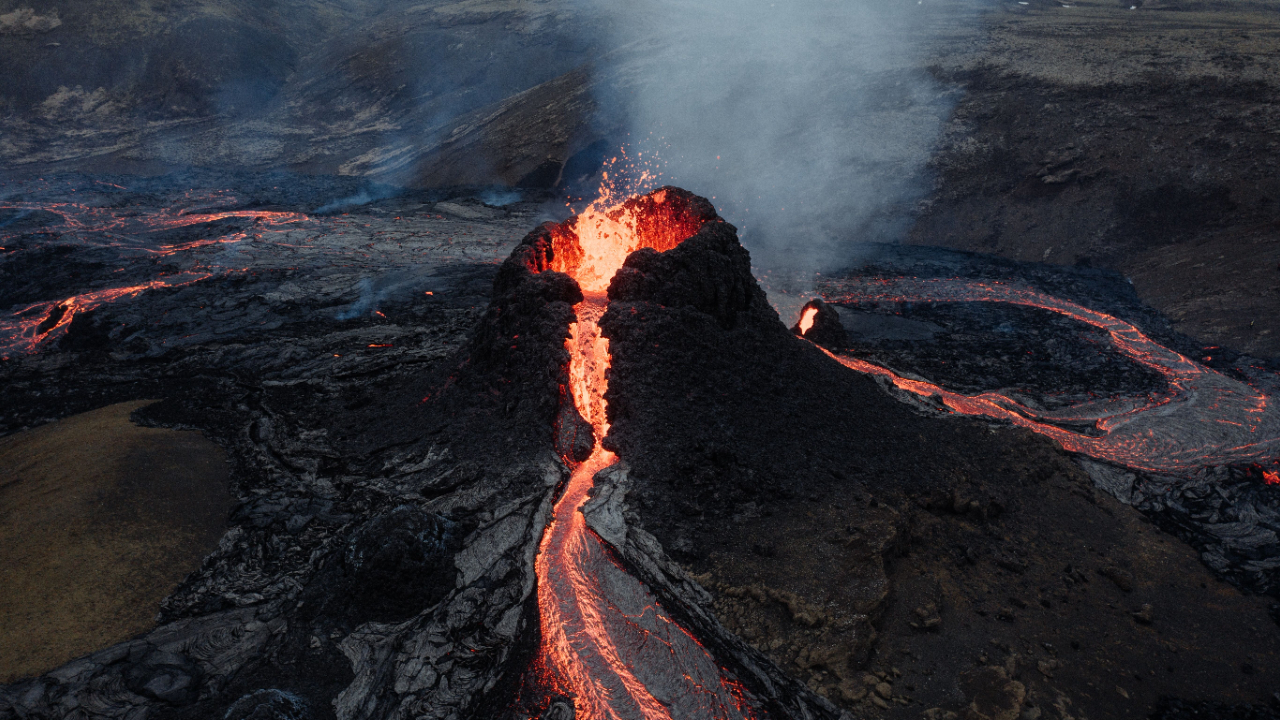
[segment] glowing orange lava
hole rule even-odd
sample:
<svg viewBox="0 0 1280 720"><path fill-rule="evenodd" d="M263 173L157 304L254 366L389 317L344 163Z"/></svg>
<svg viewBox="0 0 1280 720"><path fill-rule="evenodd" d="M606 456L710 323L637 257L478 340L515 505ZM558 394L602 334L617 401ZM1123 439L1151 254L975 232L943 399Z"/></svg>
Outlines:
<svg viewBox="0 0 1280 720"><path fill-rule="evenodd" d="M211 245L234 243L247 239L252 233L279 226L306 221L309 217L301 213L259 210L193 211L178 207L161 208L147 213L132 212L113 207L99 207L67 202L41 203L11 202L0 204L0 210L39 211L51 213L61 218L62 223L51 227L64 234L109 233L109 243L114 247L163 257ZM197 226L236 218L254 221L254 228L176 243L165 244L155 247L131 242L131 237L141 236L144 240L148 234ZM230 194L211 193L187 197L189 201L205 204L235 202Z"/></svg>
<svg viewBox="0 0 1280 720"><path fill-rule="evenodd" d="M799 327L802 334L807 333L813 326L819 310L815 307L806 307L803 312L799 322Z"/></svg>
<svg viewBox="0 0 1280 720"><path fill-rule="evenodd" d="M574 697L576 717L582 720L654 720L735 719L750 717L741 687L722 670L702 645L665 612L645 586L623 569L608 546L588 528L580 509L587 499L597 473L613 465L617 458L598 444L608 431L605 399L609 358L608 340L602 337L597 324L608 303L603 291L630 252L642 246L666 250L693 234L702 222L665 212L666 192L660 191L614 207L596 207L557 230L557 259L550 269L567 271L579 281L586 299L575 307L577 319L566 345L570 352L570 385L576 409L593 426L596 443L590 458L576 466L543 539L537 560L538 600L543 638L538 667L554 679L554 684Z"/></svg>
<svg viewBox="0 0 1280 720"><path fill-rule="evenodd" d="M204 272L200 273L184 273L163 277L137 285L107 289L85 293L58 301L35 303L19 309L13 313L13 320L0 320L0 359L7 359L16 354L33 352L40 343L57 337L64 333L76 314L122 298L134 296L150 289L179 287L210 278L213 273Z"/></svg>
<svg viewBox="0 0 1280 720"><path fill-rule="evenodd" d="M1170 389L1154 396L1109 398L1054 411L1034 409L998 391L966 396L925 381L906 378L873 363L842 355L827 354L853 370L886 378L898 388L923 397L936 397L952 411L1004 420L1052 438L1068 450L1124 466L1160 473L1182 473L1203 467L1270 460L1280 454L1280 411L1267 395L1245 383L1219 373L1153 341L1132 324L1107 314L1026 288L1001 283L943 279L881 278L831 283L823 298L834 303L877 301L904 302L994 302L1046 309L1105 331L1114 347L1127 357L1163 375ZM1092 422L1101 434L1082 434L1061 426Z"/></svg>

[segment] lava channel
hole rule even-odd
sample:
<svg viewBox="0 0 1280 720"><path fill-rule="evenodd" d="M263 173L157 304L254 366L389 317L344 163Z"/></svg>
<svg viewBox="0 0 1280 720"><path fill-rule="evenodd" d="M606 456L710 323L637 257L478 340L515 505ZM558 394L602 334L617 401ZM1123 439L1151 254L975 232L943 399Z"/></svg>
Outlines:
<svg viewBox="0 0 1280 720"><path fill-rule="evenodd" d="M189 272L165 276L136 285L106 289L84 293L58 301L42 302L31 304L13 311L11 320L0 320L0 360L8 360L12 355L35 353L40 343L63 335L76 314L123 298L135 296L148 290L181 287L214 277L211 272Z"/></svg>
<svg viewBox="0 0 1280 720"><path fill-rule="evenodd" d="M575 467L542 540L536 566L542 641L535 674L555 691L574 698L575 716L581 720L735 719L752 717L745 693L699 642L664 610L643 583L627 572L601 538L588 528L580 509L591 491L596 473L616 463L616 457L599 444L608 431L605 398L609 361L608 339L601 337L597 322L608 304L604 290L629 253L641 247L668 250L693 234L702 223L674 217L664 205L670 192L665 189L611 208L599 202L555 232L558 257L571 259L552 266L576 277L586 299L575 307L577 318L569 341L571 391L576 408L594 429L595 447L589 458Z"/></svg>
<svg viewBox="0 0 1280 720"><path fill-rule="evenodd" d="M1153 341L1132 324L1105 313L1026 288L1001 283L954 279L879 278L860 281L828 281L823 297L832 304L877 301L906 302L995 302L1045 309L1106 331L1113 346L1127 357L1163 375L1169 391L1148 397L1120 397L1086 403L1055 411L1035 410L997 391L967 397L926 381L906 378L873 363L827 352L835 359L853 370L886 378L898 388L923 397L935 396L954 412L1006 420L1056 440L1064 449L1120 465L1156 473L1183 474L1205 467L1270 461L1280 453L1280 408L1259 390L1200 364ZM1093 423L1102 435L1084 435L1058 425Z"/></svg>

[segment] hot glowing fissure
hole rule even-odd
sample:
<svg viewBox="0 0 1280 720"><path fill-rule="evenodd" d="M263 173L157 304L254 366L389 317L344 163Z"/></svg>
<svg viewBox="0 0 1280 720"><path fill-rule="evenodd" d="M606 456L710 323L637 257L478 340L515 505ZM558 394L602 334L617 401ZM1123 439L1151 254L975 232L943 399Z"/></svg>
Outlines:
<svg viewBox="0 0 1280 720"><path fill-rule="evenodd" d="M610 359L608 340L602 337L597 323L608 305L604 289L630 252L642 246L669 249L692 233L675 227L638 239L639 208L596 210L595 206L576 220L578 263L564 269L578 280L586 298L574 308L578 319L566 344L570 352L570 390L577 410L594 428L595 447L589 458L575 467L544 536L536 563L542 643L538 667L560 691L573 696L576 717L585 720L732 719L750 717L740 686L727 676L701 644L666 613L644 585L622 567L601 539L589 529L580 509L587 499L597 474L618 460L599 443L609 431L604 396ZM660 193L649 196L661 204L665 198Z"/></svg>

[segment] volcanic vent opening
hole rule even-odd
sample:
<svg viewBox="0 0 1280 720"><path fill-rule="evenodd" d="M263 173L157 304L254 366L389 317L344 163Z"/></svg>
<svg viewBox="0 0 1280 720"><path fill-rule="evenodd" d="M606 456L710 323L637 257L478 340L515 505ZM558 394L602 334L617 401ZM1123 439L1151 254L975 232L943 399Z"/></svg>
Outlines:
<svg viewBox="0 0 1280 720"><path fill-rule="evenodd" d="M522 690L520 704L535 712L548 708L549 697L572 698L575 718L609 720L673 718L749 718L743 691L693 635L673 619L641 581L630 575L604 541L588 528L580 509L589 496L596 474L614 464L618 458L600 445L609 428L604 398L610 361L608 340L601 336L598 321L608 306L607 288L629 254L646 247L663 253L696 234L703 224L720 220L709 202L678 188L666 187L612 206L604 199L565 223L545 226L527 261L530 271L562 271L577 280L585 298L573 308L577 317L566 345L570 355L568 392L577 411L592 427L592 450L586 459L567 457L573 472L541 541L536 564L541 641L537 657Z"/></svg>

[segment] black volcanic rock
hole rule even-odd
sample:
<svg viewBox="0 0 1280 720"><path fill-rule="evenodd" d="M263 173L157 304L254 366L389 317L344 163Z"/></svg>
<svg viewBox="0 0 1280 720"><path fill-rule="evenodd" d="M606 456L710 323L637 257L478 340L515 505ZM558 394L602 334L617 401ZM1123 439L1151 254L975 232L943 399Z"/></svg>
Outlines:
<svg viewBox="0 0 1280 720"><path fill-rule="evenodd" d="M533 558L558 485L567 478L556 422L585 423L564 408L568 357L564 345L580 293L573 280L557 272L534 272L523 263L521 251L500 269L486 313L475 312L476 294L416 293L418 339L389 342L368 334L369 320L339 322L318 313L280 338L258 330L228 347L197 345L153 363L119 362L106 352L84 352L75 382L170 396L146 412L146 423L201 428L226 446L236 463L232 487L240 502L219 545L164 602L157 628L125 643L103 649L42 677L0 688L0 717L64 717L78 707L96 707L90 718L121 718L144 712L162 720L297 714L304 705L312 717L478 716L522 674L537 636ZM198 328L204 309L261 303L261 282L278 283L287 275L188 287L202 299L175 304L173 315ZM124 328L116 313L131 311L123 304L98 308L57 351L98 349L96 327ZM37 372L41 357L8 362L10 372ZM374 322L394 322L401 309L388 304ZM165 295L147 293L137 303L143 314Z"/></svg>
<svg viewBox="0 0 1280 720"><path fill-rule="evenodd" d="M965 711L957 678L976 667L999 667L1026 688L1027 706L1097 718L1113 717L1121 685L1135 714L1148 714L1161 694L1259 707L1275 688L1280 651L1263 598L1246 597L1213 577L1194 552L1100 491L1050 442L970 419L922 416L786 330L750 278L750 258L704 200L677 194L701 229L679 248L635 253L616 284L604 324L611 341L610 411L620 463L602 474L583 516L594 531L774 717L838 718L842 708L897 720ZM214 717L503 718L538 646L534 559L569 458L588 450L590 431L565 397L565 341L581 292L559 269L573 257L565 225L535 229L501 267L470 258L450 275L451 290L382 306L380 314L335 321L333 312L354 302L351 273L313 283L287 243L254 243L256 253L289 249L285 268L142 295L85 313L64 344L3 362L5 432L116 399L167 396L136 416L143 423L200 428L228 448L239 505L221 542L164 603L157 628L37 677L0 688L0 718L76 716L192 720ZM328 238L361 256L389 223ZM461 229L418 223L413 262L423 237ZM1226 485L1206 477L1204 510ZM1130 612L1151 605L1153 625L1138 626ZM67 285L65 296L103 280ZM1128 592L1107 576L1132 577ZM312 290L328 299L307 306Z"/></svg>
<svg viewBox="0 0 1280 720"><path fill-rule="evenodd" d="M793 333L822 346L832 349L848 348L850 344L847 333L836 310L820 299L815 298L804 305L801 311L801 318L811 309L815 310L811 326L803 331L799 322L791 328Z"/></svg>
<svg viewBox="0 0 1280 720"><path fill-rule="evenodd" d="M227 711L224 720L311 720L314 716L308 705L302 698L287 692L275 689L264 689L249 694L236 701Z"/></svg>
<svg viewBox="0 0 1280 720"><path fill-rule="evenodd" d="M452 559L459 548L458 526L447 519L409 505L401 505L365 523L354 532L342 552L334 554L327 566L311 582L302 597L317 611L335 615L354 626L366 621L391 622L405 619L440 601L453 587L457 572Z"/></svg>
<svg viewBox="0 0 1280 720"><path fill-rule="evenodd" d="M556 443L561 455L577 456L582 453L583 435L590 437L590 427L579 416L563 390L568 384L568 352L563 345L574 317L573 305L582 300L582 293L574 279L550 269L554 252L549 224L529 233L500 267L494 281L492 301L460 356L458 367L429 400L450 435L468 443L488 435L503 444L527 441Z"/></svg>
<svg viewBox="0 0 1280 720"><path fill-rule="evenodd" d="M663 253L646 247L631 254L611 282L608 293L611 303L654 303L671 308L686 308L704 313L726 330L749 326L769 332L775 330L777 315L751 274L749 253L739 244L734 226L717 219L705 223L697 233L673 249Z"/></svg>
<svg viewBox="0 0 1280 720"><path fill-rule="evenodd" d="M740 502L807 496L832 479L831 467L862 466L879 456L862 425L865 411L875 415L882 434L892 434L911 419L911 412L881 393L870 379L849 372L786 330L750 272L750 255L737 241L733 225L712 221L678 247L664 253L644 249L631 254L610 287L610 307L600 322L613 356L608 398L611 428L606 444L632 463L639 478L660 466L680 478L685 489L662 514L681 508L687 515L728 517ZM813 460L829 449L826 460Z"/></svg>

